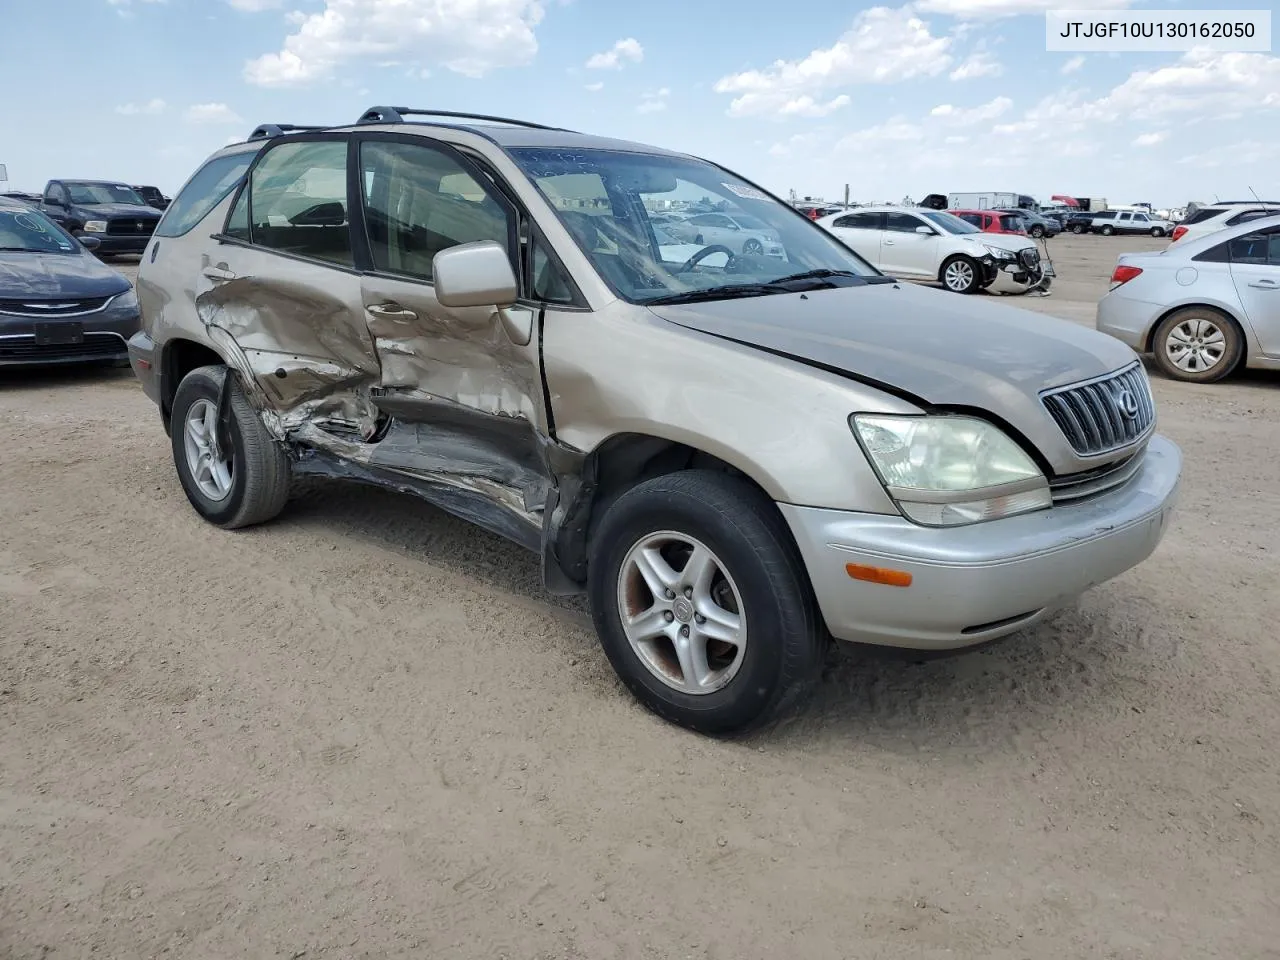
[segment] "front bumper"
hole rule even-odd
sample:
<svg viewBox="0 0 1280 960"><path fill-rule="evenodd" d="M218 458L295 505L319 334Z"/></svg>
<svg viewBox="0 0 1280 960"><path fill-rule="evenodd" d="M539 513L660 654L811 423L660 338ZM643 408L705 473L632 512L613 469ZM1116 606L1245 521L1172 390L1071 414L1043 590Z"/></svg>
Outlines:
<svg viewBox="0 0 1280 960"><path fill-rule="evenodd" d="M117 235L102 233L86 233L82 231L76 231L76 237L95 237L101 242L93 252L98 255L142 254L151 240L151 235Z"/></svg>
<svg viewBox="0 0 1280 960"><path fill-rule="evenodd" d="M140 330L128 340L128 357L130 364L146 395L156 404L160 405L161 393L157 368L155 343L146 332Z"/></svg>
<svg viewBox="0 0 1280 960"><path fill-rule="evenodd" d="M903 648L942 650L975 645L1028 627L1087 591L1139 564L1153 552L1167 530L1178 496L1182 456L1176 444L1157 435L1148 443L1142 467L1126 485L1095 498L1017 517L953 528L923 528L901 517L779 505L797 541L828 628L837 639ZM849 563L910 573L910 586L898 587L851 579L845 568Z"/></svg>
<svg viewBox="0 0 1280 960"><path fill-rule="evenodd" d="M140 315L136 308L121 308L110 304L104 309L86 314L49 318L41 323L50 327L65 325L76 330L76 336L61 338L65 342L38 342L36 334L36 320L27 316L16 316L0 313L0 366L37 366L123 359L127 357L126 340L140 328Z"/></svg>

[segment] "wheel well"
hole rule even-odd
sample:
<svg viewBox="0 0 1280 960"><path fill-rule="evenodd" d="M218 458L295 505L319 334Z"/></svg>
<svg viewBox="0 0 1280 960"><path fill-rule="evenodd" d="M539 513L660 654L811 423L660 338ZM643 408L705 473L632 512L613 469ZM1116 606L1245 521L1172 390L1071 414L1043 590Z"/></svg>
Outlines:
<svg viewBox="0 0 1280 960"><path fill-rule="evenodd" d="M1155 337L1161 325L1173 314L1189 308L1196 308L1210 310L1224 317L1233 326L1240 337L1242 346L1240 357L1237 362L1241 362L1248 353L1248 341L1242 323L1227 311L1211 304L1201 303L1188 303L1174 307L1161 314L1151 326L1147 334L1143 353L1153 353Z"/></svg>
<svg viewBox="0 0 1280 960"><path fill-rule="evenodd" d="M216 351L207 346L194 341L182 339L174 339L166 343L162 354L160 376L161 408L162 416L167 426L171 414L173 401L178 387L182 380L190 371L206 365L220 365L226 362Z"/></svg>
<svg viewBox="0 0 1280 960"><path fill-rule="evenodd" d="M943 281L945 271L948 265L955 260L966 259L974 262L976 267L976 260L963 253L954 253L945 257L940 264L937 278L939 282Z"/></svg>
<svg viewBox="0 0 1280 960"><path fill-rule="evenodd" d="M572 580L582 583L586 580L587 559L591 538L608 505L637 484L655 477L690 469L712 470L740 477L758 487L754 479L723 460L689 445L641 434L621 434L609 438L587 457L582 466L580 487L571 504L567 504L563 520L557 532L555 550L561 568Z"/></svg>

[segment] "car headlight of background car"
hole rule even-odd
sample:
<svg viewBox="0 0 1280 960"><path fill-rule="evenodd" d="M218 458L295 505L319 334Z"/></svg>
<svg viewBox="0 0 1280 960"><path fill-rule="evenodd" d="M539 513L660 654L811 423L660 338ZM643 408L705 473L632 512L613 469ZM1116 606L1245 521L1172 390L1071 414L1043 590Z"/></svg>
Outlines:
<svg viewBox="0 0 1280 960"><path fill-rule="evenodd" d="M111 310L128 310L137 311L139 307L135 289L131 288L113 297L109 305Z"/></svg>
<svg viewBox="0 0 1280 960"><path fill-rule="evenodd" d="M85 222L83 230L88 233L103 233L107 232L107 222L100 220L90 220Z"/></svg>
<svg viewBox="0 0 1280 960"><path fill-rule="evenodd" d="M850 424L891 498L911 521L927 526L952 526L997 519L1051 507L1052 500L1046 477L1025 451L994 425L976 418L960 416L910 416L854 414Z"/></svg>

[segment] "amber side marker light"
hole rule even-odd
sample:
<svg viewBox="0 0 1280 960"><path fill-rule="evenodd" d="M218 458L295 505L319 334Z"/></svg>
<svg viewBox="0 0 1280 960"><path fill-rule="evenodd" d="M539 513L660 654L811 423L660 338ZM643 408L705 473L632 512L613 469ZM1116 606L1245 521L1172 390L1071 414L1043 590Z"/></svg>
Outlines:
<svg viewBox="0 0 1280 960"><path fill-rule="evenodd" d="M853 579L868 582L898 587L909 587L913 580L912 574L908 572L859 564L849 563L845 565L847 574Z"/></svg>

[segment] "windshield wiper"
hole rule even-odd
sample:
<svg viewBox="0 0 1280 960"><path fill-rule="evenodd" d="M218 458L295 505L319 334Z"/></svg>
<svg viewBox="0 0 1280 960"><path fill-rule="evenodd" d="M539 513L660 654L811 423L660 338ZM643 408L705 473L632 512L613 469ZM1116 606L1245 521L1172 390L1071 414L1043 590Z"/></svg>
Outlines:
<svg viewBox="0 0 1280 960"><path fill-rule="evenodd" d="M662 296L644 301L646 305L664 305L699 302L726 299L765 296L795 292L788 288L766 283L759 284L739 284L721 285Z"/></svg>
<svg viewBox="0 0 1280 960"><path fill-rule="evenodd" d="M844 278L865 279L862 275L846 270L837 270L822 268L778 278L771 283L780 284L813 279L826 279L838 277Z"/></svg>

